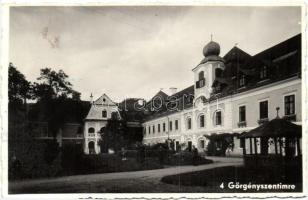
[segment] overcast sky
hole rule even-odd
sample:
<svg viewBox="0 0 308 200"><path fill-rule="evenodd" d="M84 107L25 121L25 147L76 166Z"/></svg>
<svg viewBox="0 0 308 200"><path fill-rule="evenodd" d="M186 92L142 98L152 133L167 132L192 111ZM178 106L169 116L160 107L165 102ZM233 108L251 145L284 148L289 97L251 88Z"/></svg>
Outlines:
<svg viewBox="0 0 308 200"><path fill-rule="evenodd" d="M237 42L238 47L252 55L272 46L299 33L301 29L300 20L300 7L143 7L17 7L10 10L10 61L31 81L36 81L41 68L48 67L58 70L63 69L69 76L74 89L82 93L82 100L89 100L91 91L96 99L104 92L115 101L119 101L127 97L140 97L148 99L162 88L167 92L169 87L176 87L180 90L193 84L193 74L191 70L203 59L202 49L210 40L210 35L213 34L213 40L219 43L221 47L221 56L225 55Z"/></svg>

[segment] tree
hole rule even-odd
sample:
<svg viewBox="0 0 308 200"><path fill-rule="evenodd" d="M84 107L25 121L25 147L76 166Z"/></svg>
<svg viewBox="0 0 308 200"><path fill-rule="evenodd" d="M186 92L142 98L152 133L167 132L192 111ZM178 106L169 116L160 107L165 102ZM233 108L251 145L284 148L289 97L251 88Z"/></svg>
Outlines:
<svg viewBox="0 0 308 200"><path fill-rule="evenodd" d="M8 90L9 102L20 102L24 101L25 104L27 99L31 98L31 83L28 81L26 79L24 75L16 69L16 68L11 62L9 65Z"/></svg>
<svg viewBox="0 0 308 200"><path fill-rule="evenodd" d="M118 119L120 118L116 115L114 113L108 121L106 127L101 130L101 138L102 138L100 142L101 151L103 152L107 152L109 150L107 149L112 149L116 151L116 152L120 150L121 150L122 147L126 146L125 134L127 129L125 121Z"/></svg>
<svg viewBox="0 0 308 200"><path fill-rule="evenodd" d="M80 93L72 89L72 84L67 80L68 76L63 70L59 70L58 72L55 71L50 68L43 68L40 73L40 77L36 79L42 82L38 83L34 83L34 96L39 99L52 99L61 98L65 99L68 98L72 98L76 100L80 100Z"/></svg>

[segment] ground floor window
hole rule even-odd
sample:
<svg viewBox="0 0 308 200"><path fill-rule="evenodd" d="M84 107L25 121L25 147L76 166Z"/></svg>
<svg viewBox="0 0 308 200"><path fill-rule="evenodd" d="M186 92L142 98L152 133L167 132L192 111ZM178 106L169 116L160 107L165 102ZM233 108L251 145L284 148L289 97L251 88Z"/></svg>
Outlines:
<svg viewBox="0 0 308 200"><path fill-rule="evenodd" d="M188 150L191 151L192 149L192 141L188 141Z"/></svg>

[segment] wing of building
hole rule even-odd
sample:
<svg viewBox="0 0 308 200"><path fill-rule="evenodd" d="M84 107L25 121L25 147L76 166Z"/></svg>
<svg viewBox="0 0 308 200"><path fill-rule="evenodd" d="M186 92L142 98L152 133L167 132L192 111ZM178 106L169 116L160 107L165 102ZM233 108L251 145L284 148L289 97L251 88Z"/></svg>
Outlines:
<svg viewBox="0 0 308 200"><path fill-rule="evenodd" d="M191 76L194 76L194 85L170 96L163 95L161 92L153 97L154 102L148 102L147 105L153 105L157 104L157 99L162 99L160 106L154 106L148 114L144 121L143 125L145 132L143 143L150 144L154 144L160 142L164 142L169 139L175 147L185 146L190 149L193 145L201 151L206 149L208 142L207 136L218 134L231 134L237 135L241 133L252 129L267 121L279 116L301 125L301 35L299 34L259 53L252 56L235 46L223 57L220 56L220 45L212 40L204 47L203 52L204 57L198 65L193 69ZM240 141L237 137L233 137L234 142L233 151L234 154L241 154L242 150ZM280 108L277 114L276 107Z"/></svg>

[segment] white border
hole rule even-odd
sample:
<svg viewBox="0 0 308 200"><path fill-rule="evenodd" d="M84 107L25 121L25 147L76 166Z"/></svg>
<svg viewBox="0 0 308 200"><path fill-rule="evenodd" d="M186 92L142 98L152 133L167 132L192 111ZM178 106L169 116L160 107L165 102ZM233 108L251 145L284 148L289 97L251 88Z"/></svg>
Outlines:
<svg viewBox="0 0 308 200"><path fill-rule="evenodd" d="M93 0L87 0L86 2L82 0L74 0L67 2L56 0L34 0L30 1L26 0L3 0L2 3L0 12L1 20L1 70L0 76L1 86L0 96L1 104L1 118L0 122L1 126L1 170L1 197L8 199L61 199L96 198L105 198L109 199L118 198L170 198L182 198L184 197L199 198L241 197L255 197L259 198L274 197L304 197L307 193L307 134L307 113L302 111L303 127L303 162L304 166L303 171L303 193L218 193L209 193L205 194L201 193L184 194L180 193L166 193L144 194L125 194L127 193L115 194L52 194L52 196L48 194L32 195L8 195L7 174L7 153L8 148L7 141L7 134L8 130L7 121L7 107L8 103L7 94L7 80L8 74L7 69L8 63L9 19L9 6L20 6L24 5L31 6L37 6L41 5L46 6L56 5L67 6L71 6L124 5L195 5L236 6L302 6L302 110L306 112L307 96L307 89L306 87L308 83L306 78L307 72L306 48L307 44L306 37L306 17L307 9L304 1L294 0L262 0L256 1L248 0L244 1L236 0L231 1L229 0L210 0L206 1L198 0L180 0L174 1L160 0L137 0L131 1L107 0L103 1Z"/></svg>

